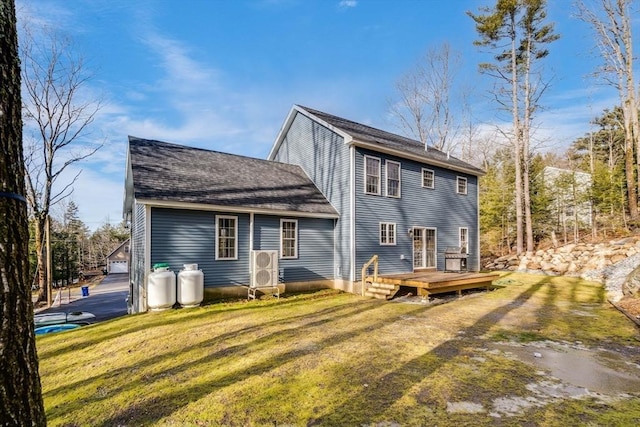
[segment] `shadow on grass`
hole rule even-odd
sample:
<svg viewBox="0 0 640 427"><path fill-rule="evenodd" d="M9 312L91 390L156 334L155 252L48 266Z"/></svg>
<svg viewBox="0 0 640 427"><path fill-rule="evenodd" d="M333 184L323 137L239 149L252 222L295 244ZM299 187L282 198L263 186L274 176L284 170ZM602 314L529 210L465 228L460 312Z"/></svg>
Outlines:
<svg viewBox="0 0 640 427"><path fill-rule="evenodd" d="M317 291L312 293L296 294L290 295L282 300L268 300L257 303L249 303L230 307L228 303L208 304L200 308L172 310L168 310L162 313L145 313L135 314L127 317L103 322L95 326L107 329L113 325L115 331L101 334L89 339L84 339L82 334L96 333L94 330L80 330L74 331L76 335L68 340L68 345L60 346L49 350L44 344L47 338L54 338L44 336L37 341L39 359L60 356L70 351L78 351L113 339L122 338L129 334L172 324L176 321L193 320L214 316L219 313L227 313L235 311L251 311L274 305L285 306L300 304L306 304L310 300L333 298L340 293L332 292ZM131 322L131 316L140 317L140 322ZM117 324L127 325L122 328L115 328ZM150 318L156 314L157 318Z"/></svg>
<svg viewBox="0 0 640 427"><path fill-rule="evenodd" d="M252 335L261 330L271 327L284 327L293 322L300 320L309 320L311 324L321 324L334 320L334 317L325 319L326 316L342 316L346 314L353 315L376 308L376 304L363 304L363 301L354 301L331 307L309 314L308 313L280 318L276 320L253 324L249 326L215 335L214 337L198 344L198 347L211 347L231 339L237 339L245 335ZM64 385L46 392L45 397L64 391L70 388L74 389L83 387L95 381L118 377L122 375L130 375L131 371L140 369L157 364L167 359L170 360L190 350L189 348L182 348L178 350L147 358L137 362L135 366L126 366L95 376L89 377L83 380ZM283 337L284 332L279 332L264 336L252 342L256 343L266 340L271 336ZM223 350L224 353L233 353L241 347L230 347Z"/></svg>
<svg viewBox="0 0 640 427"><path fill-rule="evenodd" d="M456 340L449 340L431 350L408 362L392 372L374 380L368 387L364 387L359 395L351 396L348 403L336 408L331 408L331 412L310 421L308 425L341 425L345 423L364 423L379 419L394 403L427 377L444 366L447 362L460 354L460 342ZM530 286L512 301L484 315L472 325L464 329L465 334L471 336L477 336L485 334L497 321L524 304L545 285L542 280ZM379 394L378 390L387 390L384 395Z"/></svg>
<svg viewBox="0 0 640 427"><path fill-rule="evenodd" d="M142 379L134 378L123 388L109 392L102 396L92 396L77 402L70 402L52 410L68 412L82 411L87 404L110 399L115 394L132 395L146 385L188 372L194 366L211 366L214 370L229 363L230 370L221 372L217 377L195 384L182 384L174 390L167 389L165 394L138 398L136 402L128 405L98 425L105 426L124 424L131 425L152 424L170 415L193 401L256 375L262 375L285 364L363 335L410 315L427 311L431 306L412 306L400 315L390 316L378 313L387 303L369 300L355 299L346 303L307 314L294 315L262 323L256 320L251 325L220 334L191 348L185 348L146 359L134 366L127 366L49 391L47 395L64 392L70 388L90 387L93 382L108 383L110 379L121 375L130 376L132 370L158 365L191 350L211 347L212 352L187 363L159 372L146 373ZM330 425L359 424L381 419L394 403L427 377L461 354L460 341L450 340L419 356L386 374L371 380L369 386L350 396L342 405L325 408L308 425ZM539 280L522 287L522 292L512 300L487 313L463 330L466 336L480 336L485 334L498 322L510 313L524 306L531 298L542 290L546 291L537 314L536 325L544 325L546 313L555 310L561 292L559 283L550 283L551 278L542 275ZM310 347L294 347L252 365L250 370L230 363L249 355L261 352L264 348L277 349L277 342L291 341L315 328L331 329L334 322L353 319L353 326L350 330L329 336ZM221 313L248 310L283 307L283 300L263 303L219 308ZM572 300L579 300L579 280L575 281L575 289L568 290ZM193 315L190 319L216 315L218 311L207 311ZM355 322L356 316L367 315L368 323ZM263 335L259 333L270 327L281 328ZM291 300L286 304L305 303L307 299ZM242 342L225 346L234 340ZM386 390L382 395L378 390Z"/></svg>
<svg viewBox="0 0 640 427"><path fill-rule="evenodd" d="M376 316L376 311L384 308L384 304L377 301L364 301L360 300L337 309L329 309L313 314L300 317L312 320L293 328L268 334L250 342L221 349L197 360L193 360L191 364L224 364L227 359L240 357L260 350L263 345L270 344L274 340L285 341L294 339L309 330L310 334L313 328L330 328L332 323L366 313L370 323L352 329L347 332L332 335L310 347L297 347L251 365L251 369L239 368L226 372L217 378L190 386L188 390L180 389L144 401L124 409L110 418L102 422L101 426L109 426L128 423L139 424L153 423L174 412L189 403L184 401L184 396L189 396L190 400L196 400L218 390L256 375L260 375L299 358L316 353L325 348L344 342L382 327L410 313L417 313L429 308L421 306L407 308L406 313L394 317ZM175 375L190 370L190 366L180 366L170 370L169 375ZM261 329L266 325L262 324L243 329L240 333L249 334L257 329ZM286 323L285 319L271 322L270 326ZM127 389L133 390L138 389L141 384L133 383ZM217 342L225 340L225 334L212 340ZM170 358L170 354L162 355L161 359ZM80 410L79 406L69 410ZM238 332L233 332L232 336L237 336Z"/></svg>

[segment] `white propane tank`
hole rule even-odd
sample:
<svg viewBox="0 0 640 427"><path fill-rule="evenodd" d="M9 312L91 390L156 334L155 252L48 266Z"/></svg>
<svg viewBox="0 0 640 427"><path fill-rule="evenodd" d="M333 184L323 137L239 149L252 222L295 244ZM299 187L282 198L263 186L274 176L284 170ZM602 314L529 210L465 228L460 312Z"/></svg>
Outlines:
<svg viewBox="0 0 640 427"><path fill-rule="evenodd" d="M176 301L176 276L169 268L168 264L154 264L154 271L149 275L148 286L148 306L150 310L156 311L165 310L172 307Z"/></svg>
<svg viewBox="0 0 640 427"><path fill-rule="evenodd" d="M183 307L196 307L203 301L204 287L204 275L202 271L198 269L198 264L184 264L184 269L179 272L178 276L177 299L178 303Z"/></svg>

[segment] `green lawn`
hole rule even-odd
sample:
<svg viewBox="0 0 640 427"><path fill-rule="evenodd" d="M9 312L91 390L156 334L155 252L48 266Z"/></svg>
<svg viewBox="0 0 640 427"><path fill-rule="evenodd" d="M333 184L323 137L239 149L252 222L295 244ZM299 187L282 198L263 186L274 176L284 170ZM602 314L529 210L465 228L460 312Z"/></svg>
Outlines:
<svg viewBox="0 0 640 427"><path fill-rule="evenodd" d="M202 307L136 315L64 333L38 337L37 342L43 391L49 426L236 425L420 426L507 425L640 425L640 392L614 396L570 398L545 398L532 394L532 386L549 380L542 371L491 347L496 342L551 341L620 351L629 361L640 365L640 345L637 328L604 300L602 285L575 279L515 274L502 276L497 290L476 293L440 306L378 301L330 290L251 302L218 303ZM532 401L536 404L523 404L511 413L500 409L501 402ZM471 405L472 410L456 411L455 404Z"/></svg>

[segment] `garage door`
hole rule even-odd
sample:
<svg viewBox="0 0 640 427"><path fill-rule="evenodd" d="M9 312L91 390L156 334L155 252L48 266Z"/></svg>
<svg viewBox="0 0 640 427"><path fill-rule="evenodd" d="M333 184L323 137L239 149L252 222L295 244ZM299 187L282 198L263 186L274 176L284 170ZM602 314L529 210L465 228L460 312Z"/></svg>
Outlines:
<svg viewBox="0 0 640 427"><path fill-rule="evenodd" d="M119 273L127 273L128 271L128 261L111 261L109 274Z"/></svg>

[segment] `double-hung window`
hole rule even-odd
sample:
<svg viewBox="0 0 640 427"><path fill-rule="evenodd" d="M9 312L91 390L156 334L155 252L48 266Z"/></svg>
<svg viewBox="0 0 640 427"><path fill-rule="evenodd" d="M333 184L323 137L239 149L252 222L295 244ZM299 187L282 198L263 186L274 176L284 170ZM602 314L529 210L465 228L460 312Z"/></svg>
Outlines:
<svg viewBox="0 0 640 427"><path fill-rule="evenodd" d="M233 260L237 259L237 231L238 233L237 224L237 216L230 216L216 215L216 260Z"/></svg>
<svg viewBox="0 0 640 427"><path fill-rule="evenodd" d="M468 228L466 227L462 227L460 228L459 229L459 245L461 248L461 252L464 253L468 253Z"/></svg>
<svg viewBox="0 0 640 427"><path fill-rule="evenodd" d="M387 160L385 164L386 164L386 195L389 197L394 197L398 198L401 197L400 189L401 177L401 167L400 163L392 161Z"/></svg>
<svg viewBox="0 0 640 427"><path fill-rule="evenodd" d="M467 195L467 178L458 176L457 179L457 183L456 192L459 194Z"/></svg>
<svg viewBox="0 0 640 427"><path fill-rule="evenodd" d="M365 181L365 187L364 191L366 195L367 194L380 195L380 173L381 163L380 159L374 157L366 156L364 157Z"/></svg>
<svg viewBox="0 0 640 427"><path fill-rule="evenodd" d="M436 188L435 187L435 175L433 170L426 169L422 169L422 187L432 189Z"/></svg>
<svg viewBox="0 0 640 427"><path fill-rule="evenodd" d="M297 220L281 219L281 258L298 258L298 226Z"/></svg>
<svg viewBox="0 0 640 427"><path fill-rule="evenodd" d="M380 245L396 245L396 223L380 223Z"/></svg>

